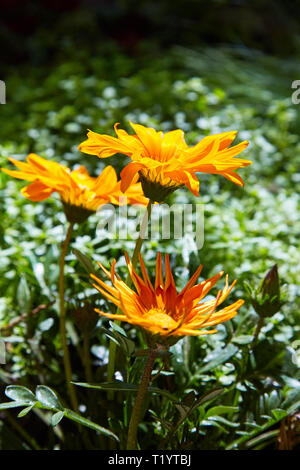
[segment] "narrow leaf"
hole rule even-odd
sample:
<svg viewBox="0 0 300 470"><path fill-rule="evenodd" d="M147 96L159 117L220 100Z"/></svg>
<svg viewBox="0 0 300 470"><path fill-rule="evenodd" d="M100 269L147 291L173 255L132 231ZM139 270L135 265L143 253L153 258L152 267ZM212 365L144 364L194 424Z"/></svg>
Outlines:
<svg viewBox="0 0 300 470"><path fill-rule="evenodd" d="M119 438L113 433L109 430L83 417L69 409L65 409L64 415L68 418L82 425L99 432L100 433L105 435L119 442Z"/></svg>
<svg viewBox="0 0 300 470"><path fill-rule="evenodd" d="M51 424L53 427L57 425L62 419L65 415L65 413L64 411L60 411L58 412L53 415L52 414L51 420Z"/></svg>
<svg viewBox="0 0 300 470"><path fill-rule="evenodd" d="M222 388L217 388L203 395L198 399L196 403L193 407L193 409L197 408L197 407L202 405L205 403L210 401L226 392L226 389Z"/></svg>
<svg viewBox="0 0 300 470"><path fill-rule="evenodd" d="M28 402L14 401L10 402L0 403L0 410L2 410L14 408L19 407L23 407L28 405Z"/></svg>
<svg viewBox="0 0 300 470"><path fill-rule="evenodd" d="M239 410L239 408L238 407L230 406L216 406L211 408L207 411L207 412L205 417L208 418L208 417L217 416L224 414L235 412Z"/></svg>
<svg viewBox="0 0 300 470"><path fill-rule="evenodd" d="M31 405L25 408L18 414L18 418L24 417L26 415L31 411L34 406L34 404Z"/></svg>
<svg viewBox="0 0 300 470"><path fill-rule="evenodd" d="M89 258L77 249L74 248L72 251L84 269L90 274L92 273L96 275L97 273L95 269L93 264Z"/></svg>
<svg viewBox="0 0 300 470"><path fill-rule="evenodd" d="M130 392L137 392L139 387L137 385L121 382L116 381L111 383L91 384L79 382L73 382L75 385L90 388L101 390L121 391ZM179 400L167 391L154 387L148 387L147 392L159 394L165 396L175 403Z"/></svg>

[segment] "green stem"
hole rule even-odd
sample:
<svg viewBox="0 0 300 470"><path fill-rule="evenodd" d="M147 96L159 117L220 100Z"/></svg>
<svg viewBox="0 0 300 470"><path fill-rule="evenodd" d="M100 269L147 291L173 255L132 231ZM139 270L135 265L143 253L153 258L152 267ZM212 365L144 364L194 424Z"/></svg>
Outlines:
<svg viewBox="0 0 300 470"><path fill-rule="evenodd" d="M135 450L137 446L137 437L138 427L145 398L147 391L151 378L151 374L153 367L154 362L157 352L156 350L151 350L149 353L148 359L145 367L134 405L131 416L128 431L128 436L126 450Z"/></svg>
<svg viewBox="0 0 300 470"><path fill-rule="evenodd" d="M139 255L148 225L148 221L150 220L152 207L152 202L150 199L141 224L139 236L137 240L131 261L134 269L136 267ZM107 373L107 381L112 383L113 379L115 370L116 354L117 347L116 342L110 341L109 350L109 359ZM130 287L132 281L130 275L128 273L125 283ZM108 393L108 397L111 401L113 397L113 390ZM121 310L117 309L117 314L119 314ZM120 324L120 321L115 323Z"/></svg>
<svg viewBox="0 0 300 470"><path fill-rule="evenodd" d="M63 353L65 375L72 407L76 412L78 409L78 402L75 389L72 383L72 374L70 358L67 341L66 324L66 315L64 293L64 273L65 259L70 242L74 224L70 222L67 232L66 237L62 245L61 252L60 262L59 267L59 300L60 322L60 330Z"/></svg>

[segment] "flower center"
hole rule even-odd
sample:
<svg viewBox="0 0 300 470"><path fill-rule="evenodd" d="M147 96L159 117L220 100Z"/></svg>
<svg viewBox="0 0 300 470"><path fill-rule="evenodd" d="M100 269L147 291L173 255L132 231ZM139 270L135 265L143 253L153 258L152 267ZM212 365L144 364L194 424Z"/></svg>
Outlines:
<svg viewBox="0 0 300 470"><path fill-rule="evenodd" d="M147 312L145 313L144 317L148 320L150 320L154 327L166 332L174 329L177 327L177 323L171 316L167 314L165 310L160 309L156 308L152 308Z"/></svg>

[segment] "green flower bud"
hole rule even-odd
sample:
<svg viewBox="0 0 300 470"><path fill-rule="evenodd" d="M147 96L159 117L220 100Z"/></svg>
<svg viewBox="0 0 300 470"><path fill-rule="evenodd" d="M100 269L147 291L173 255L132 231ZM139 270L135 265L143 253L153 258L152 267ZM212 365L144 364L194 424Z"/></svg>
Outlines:
<svg viewBox="0 0 300 470"><path fill-rule="evenodd" d="M268 317L272 316L277 312L278 312L283 304L280 297L280 285L277 264L275 264L268 272L263 280L252 296L251 301L253 306L255 310L260 316L264 317Z"/></svg>

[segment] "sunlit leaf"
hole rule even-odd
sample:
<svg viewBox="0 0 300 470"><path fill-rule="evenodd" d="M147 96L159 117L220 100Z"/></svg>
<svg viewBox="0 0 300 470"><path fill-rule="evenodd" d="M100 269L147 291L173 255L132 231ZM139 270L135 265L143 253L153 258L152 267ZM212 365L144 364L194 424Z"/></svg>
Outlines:
<svg viewBox="0 0 300 470"><path fill-rule="evenodd" d="M42 385L38 385L36 389L36 397L39 402L44 406L53 409L57 409L62 410L63 408L54 391L50 388L46 386Z"/></svg>

